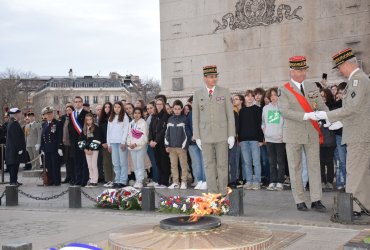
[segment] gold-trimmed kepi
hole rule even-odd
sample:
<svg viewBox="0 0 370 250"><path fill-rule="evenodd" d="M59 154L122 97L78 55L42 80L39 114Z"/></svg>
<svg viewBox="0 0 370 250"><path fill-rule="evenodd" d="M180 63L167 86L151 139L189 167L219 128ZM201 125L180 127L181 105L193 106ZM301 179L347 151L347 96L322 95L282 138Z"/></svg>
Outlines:
<svg viewBox="0 0 370 250"><path fill-rule="evenodd" d="M346 61L350 59L355 57L355 56L351 48L349 48L342 50L343 51L337 53L332 57L335 65L333 68L334 69L338 67L338 66L342 64Z"/></svg>
<svg viewBox="0 0 370 250"><path fill-rule="evenodd" d="M296 70L300 70L309 68L308 64L307 66L306 57L304 56L294 56L290 58L289 59L289 64L290 68Z"/></svg>
<svg viewBox="0 0 370 250"><path fill-rule="evenodd" d="M46 115L45 114L54 112L54 109L51 107L46 107L42 109L42 115Z"/></svg>
<svg viewBox="0 0 370 250"><path fill-rule="evenodd" d="M208 66L204 66L203 69L203 74L204 76L213 75L218 75L217 70L217 66L215 65L212 65Z"/></svg>

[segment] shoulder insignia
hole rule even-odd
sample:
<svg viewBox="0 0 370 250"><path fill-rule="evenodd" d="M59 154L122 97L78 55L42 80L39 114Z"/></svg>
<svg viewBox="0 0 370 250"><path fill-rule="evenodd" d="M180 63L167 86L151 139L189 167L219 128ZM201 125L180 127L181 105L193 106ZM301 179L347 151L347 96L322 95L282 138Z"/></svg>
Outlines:
<svg viewBox="0 0 370 250"><path fill-rule="evenodd" d="M354 80L353 83L353 87L358 87L359 81L360 80Z"/></svg>

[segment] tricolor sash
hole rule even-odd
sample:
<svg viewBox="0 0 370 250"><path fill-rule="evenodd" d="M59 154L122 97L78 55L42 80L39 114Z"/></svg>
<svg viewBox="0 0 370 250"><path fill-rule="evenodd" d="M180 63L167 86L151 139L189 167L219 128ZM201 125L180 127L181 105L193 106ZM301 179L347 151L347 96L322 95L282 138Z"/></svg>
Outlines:
<svg viewBox="0 0 370 250"><path fill-rule="evenodd" d="M287 82L284 86L285 88L295 96L298 102L306 113L314 112L311 106L305 97L300 94L294 90L291 86L289 82ZM319 125L317 121L310 120L310 121L313 126L317 131L319 135L319 139L321 145L322 144L324 143L324 138Z"/></svg>
<svg viewBox="0 0 370 250"><path fill-rule="evenodd" d="M77 119L77 113L75 110L72 114L71 112L71 115L70 115L73 126L78 134L79 136L82 132L82 127L79 123Z"/></svg>

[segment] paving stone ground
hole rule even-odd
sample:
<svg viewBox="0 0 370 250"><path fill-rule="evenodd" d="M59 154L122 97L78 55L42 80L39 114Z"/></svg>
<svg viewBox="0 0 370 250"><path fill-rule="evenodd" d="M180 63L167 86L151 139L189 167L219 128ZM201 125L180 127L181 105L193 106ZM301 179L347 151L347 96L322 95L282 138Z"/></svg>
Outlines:
<svg viewBox="0 0 370 250"><path fill-rule="evenodd" d="M118 232L124 228L150 224L155 226L162 219L173 215L164 214L157 212L150 213L138 211L127 212L95 208L93 202L83 197L81 209L68 209L68 203L68 194L55 200L43 201L37 201L19 194L19 207L7 207L3 204L0 208L0 246L11 242L33 242L33 249L47 249L54 246L59 246L71 242L98 243L108 239L109 233ZM328 208L328 213L318 213L313 211L303 212L298 212L295 207L291 191L274 192L263 190L258 191L245 191L244 196L244 205L245 215L241 217L223 216L222 221L241 221L260 223L266 225L271 229L305 233L306 235L286 249L338 249L365 228L370 226L359 226L335 224L330 222L330 218L333 205L333 198L336 192L324 193L323 202ZM37 178L22 178L20 172L20 181L24 183L20 189L35 196L45 197L57 194L69 188L67 184L59 187L48 187L36 186L42 182ZM189 189L187 190L157 190L163 195L201 195L200 191ZM100 186L93 189L83 189L94 198L106 188ZM0 185L0 195L5 188L5 185ZM309 193L306 192L307 204L309 204Z"/></svg>

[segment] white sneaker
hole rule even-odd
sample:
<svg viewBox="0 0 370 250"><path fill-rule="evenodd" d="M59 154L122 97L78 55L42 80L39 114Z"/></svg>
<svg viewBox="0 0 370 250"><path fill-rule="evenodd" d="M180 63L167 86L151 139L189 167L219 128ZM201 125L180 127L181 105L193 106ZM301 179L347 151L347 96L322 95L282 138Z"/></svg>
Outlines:
<svg viewBox="0 0 370 250"><path fill-rule="evenodd" d="M284 187L282 183L277 183L276 186L276 190L279 191L283 191L284 189Z"/></svg>
<svg viewBox="0 0 370 250"><path fill-rule="evenodd" d="M134 186L136 182L134 180L130 180L128 183L129 186Z"/></svg>
<svg viewBox="0 0 370 250"><path fill-rule="evenodd" d="M148 183L147 186L148 187L153 187L157 185L159 185L155 182L152 181Z"/></svg>
<svg viewBox="0 0 370 250"><path fill-rule="evenodd" d="M202 182L200 186L199 190L207 190L207 183L206 182Z"/></svg>
<svg viewBox="0 0 370 250"><path fill-rule="evenodd" d="M203 182L201 181L199 181L195 187L194 188L194 189L199 190Z"/></svg>
<svg viewBox="0 0 370 250"><path fill-rule="evenodd" d="M133 187L137 189L139 189L143 188L143 184L142 183L137 181L134 185Z"/></svg>
<svg viewBox="0 0 370 250"><path fill-rule="evenodd" d="M172 189L178 189L180 187L179 184L175 183L174 183L167 188Z"/></svg>
<svg viewBox="0 0 370 250"><path fill-rule="evenodd" d="M160 189L164 189L168 187L164 185L159 185L159 184L153 187Z"/></svg>
<svg viewBox="0 0 370 250"><path fill-rule="evenodd" d="M254 183L253 186L253 188L251 189L256 190L260 190L261 189L261 185L258 183Z"/></svg>
<svg viewBox="0 0 370 250"><path fill-rule="evenodd" d="M249 182L248 182L242 187L247 190L252 190L253 188L253 184Z"/></svg>
<svg viewBox="0 0 370 250"><path fill-rule="evenodd" d="M184 189L182 190L187 189L187 183L186 182L182 182L181 185L180 189Z"/></svg>
<svg viewBox="0 0 370 250"><path fill-rule="evenodd" d="M276 189L276 184L274 183L270 183L266 190L271 191L275 191Z"/></svg>
<svg viewBox="0 0 370 250"><path fill-rule="evenodd" d="M112 187L113 186L113 182L111 181L108 182L102 186L106 187Z"/></svg>

